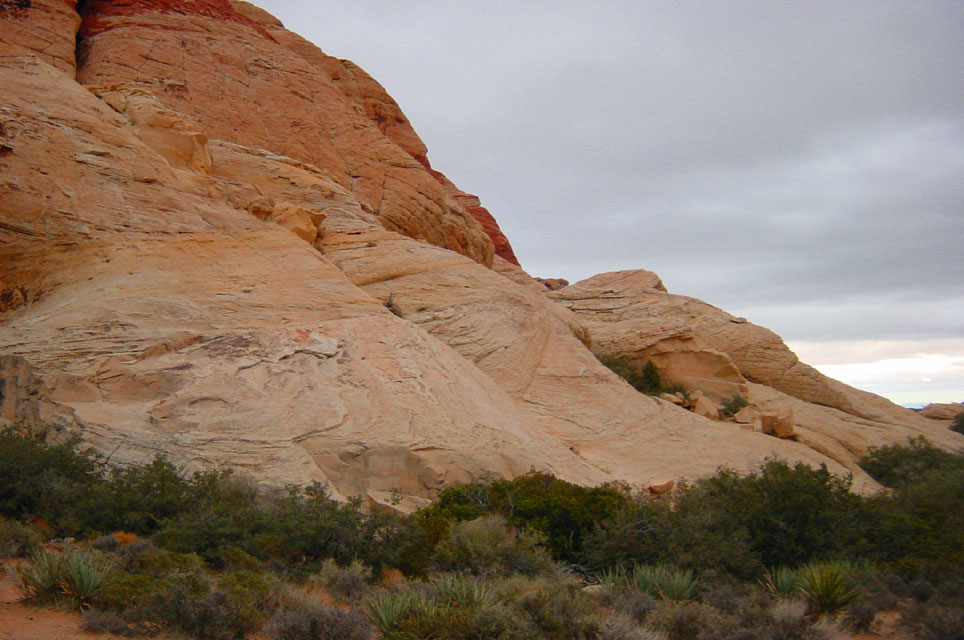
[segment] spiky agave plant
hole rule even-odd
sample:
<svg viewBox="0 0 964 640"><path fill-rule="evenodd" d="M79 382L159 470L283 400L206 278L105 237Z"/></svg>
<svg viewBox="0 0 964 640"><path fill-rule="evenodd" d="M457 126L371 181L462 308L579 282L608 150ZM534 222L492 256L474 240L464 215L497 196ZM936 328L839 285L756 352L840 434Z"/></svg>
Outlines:
<svg viewBox="0 0 964 640"><path fill-rule="evenodd" d="M450 575L433 582L434 595L439 602L468 609L483 609L493 606L498 600L497 594L486 584L477 578L459 575Z"/></svg>
<svg viewBox="0 0 964 640"><path fill-rule="evenodd" d="M658 584L658 592L660 597L667 600L683 601L692 600L696 595L699 580L692 570L673 567L665 567Z"/></svg>
<svg viewBox="0 0 964 640"><path fill-rule="evenodd" d="M799 595L800 577L799 572L794 569L787 567L774 567L767 570L759 583L767 593L772 597L782 599L791 599Z"/></svg>
<svg viewBox="0 0 964 640"><path fill-rule="evenodd" d="M32 554L27 565L19 569L20 579L20 590L28 600L40 602L56 602L62 591L60 584L62 575L63 555L42 550Z"/></svg>
<svg viewBox="0 0 964 640"><path fill-rule="evenodd" d="M845 609L861 597L861 592L854 584L854 570L848 563L842 562L810 563L800 569L800 591L809 605L812 614L833 614Z"/></svg>
<svg viewBox="0 0 964 640"><path fill-rule="evenodd" d="M61 565L59 586L63 593L79 608L87 608L99 595L106 579L110 575L114 568L110 561L96 556L88 552L80 551L72 551L63 556Z"/></svg>
<svg viewBox="0 0 964 640"><path fill-rule="evenodd" d="M370 598L367 604L369 619L374 626L385 636L398 631L403 627L436 616L438 607L434 601L423 594L409 591L378 593Z"/></svg>

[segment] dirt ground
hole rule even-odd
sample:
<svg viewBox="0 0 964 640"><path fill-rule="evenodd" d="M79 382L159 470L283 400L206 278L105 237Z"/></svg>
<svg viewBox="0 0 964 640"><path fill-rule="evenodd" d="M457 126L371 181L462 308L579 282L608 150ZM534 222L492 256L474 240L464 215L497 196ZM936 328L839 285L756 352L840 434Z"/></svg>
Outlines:
<svg viewBox="0 0 964 640"><path fill-rule="evenodd" d="M81 629L81 615L77 612L30 606L22 602L22 595L18 588L17 561L0 560L0 640L119 640L123 637L111 634L96 634L85 632ZM872 627L872 633L854 635L839 629L828 629L831 640L914 640L911 636L898 632L900 614L896 611L880 612Z"/></svg>

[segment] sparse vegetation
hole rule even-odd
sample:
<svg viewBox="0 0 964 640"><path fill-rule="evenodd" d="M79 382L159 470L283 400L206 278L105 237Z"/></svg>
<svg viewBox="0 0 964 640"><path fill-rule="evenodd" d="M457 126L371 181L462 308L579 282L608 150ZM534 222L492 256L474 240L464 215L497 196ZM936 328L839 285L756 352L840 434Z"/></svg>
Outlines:
<svg viewBox="0 0 964 640"><path fill-rule="evenodd" d="M949 428L953 431L960 434L964 435L964 412L963 412L956 415L953 420Z"/></svg>
<svg viewBox="0 0 964 640"><path fill-rule="evenodd" d="M445 489L435 504L413 516L365 513L359 502L336 503L323 485L291 489L278 497L263 497L229 473L183 476L163 459L141 468L110 470L74 443L52 445L10 430L0 433L0 544L6 553L30 555L21 572L24 591L34 602L85 609L84 628L129 636L148 636L163 632L214 640L259 637L415 640L423 638L526 640L581 638L588 640L763 639L820 639L820 616L839 615L849 629L867 630L880 610L901 608L905 629L921 638L959 638L964 597L964 454L941 451L923 440L872 450L862 464L891 491L871 498L850 494L848 481L824 470L772 460L746 476L726 470L682 487L670 498L617 486L584 489L542 473ZM573 576L597 575L603 588L585 589ZM78 536L77 544L43 545L44 537Z"/></svg>
<svg viewBox="0 0 964 640"><path fill-rule="evenodd" d="M724 417L730 417L735 415L742 409L748 405L747 400L742 396L738 394L734 394L732 397L722 400L720 407L720 415Z"/></svg>

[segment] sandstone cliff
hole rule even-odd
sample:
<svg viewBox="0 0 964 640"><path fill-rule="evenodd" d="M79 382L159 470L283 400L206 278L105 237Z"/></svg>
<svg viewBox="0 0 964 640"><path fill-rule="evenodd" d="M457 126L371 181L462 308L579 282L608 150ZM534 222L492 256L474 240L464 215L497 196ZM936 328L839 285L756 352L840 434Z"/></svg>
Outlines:
<svg viewBox="0 0 964 640"><path fill-rule="evenodd" d="M379 503L397 488L412 509L446 483L545 469L580 484L701 475L725 464L742 471L773 455L852 472L859 489L875 485L854 463L868 446L920 433L950 447L964 439L885 401L838 384L800 363L775 335L696 300L670 295L646 272L606 274L551 293L523 271L491 214L429 165L427 150L396 103L362 69L324 53L251 4L224 0L65 1L0 2L0 391L0 421L48 427L52 438L75 433L119 464L142 462L160 452L186 468L235 466L269 485L327 480L339 496L364 495ZM773 438L746 424L709 420L668 401L640 395L598 362L588 345L598 352L649 360L714 401L737 390L758 414L793 411L797 439Z"/></svg>

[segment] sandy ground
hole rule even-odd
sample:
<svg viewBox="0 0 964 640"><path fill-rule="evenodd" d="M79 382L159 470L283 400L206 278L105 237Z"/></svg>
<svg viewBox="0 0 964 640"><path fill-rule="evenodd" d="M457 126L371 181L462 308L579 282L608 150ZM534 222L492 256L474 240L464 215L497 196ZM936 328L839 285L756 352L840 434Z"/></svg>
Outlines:
<svg viewBox="0 0 964 640"><path fill-rule="evenodd" d="M18 581L15 561L3 561L0 565L0 640L71 640L75 638L87 640L112 640L121 636L87 633L81 630L80 624L81 618L79 613L29 606L20 602L22 595L17 587Z"/></svg>

